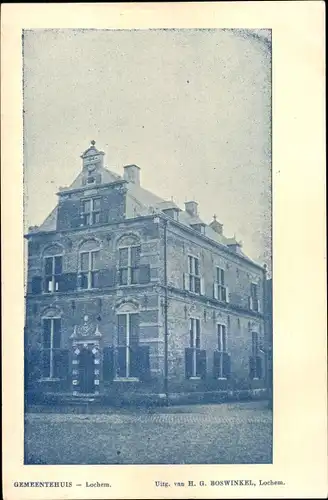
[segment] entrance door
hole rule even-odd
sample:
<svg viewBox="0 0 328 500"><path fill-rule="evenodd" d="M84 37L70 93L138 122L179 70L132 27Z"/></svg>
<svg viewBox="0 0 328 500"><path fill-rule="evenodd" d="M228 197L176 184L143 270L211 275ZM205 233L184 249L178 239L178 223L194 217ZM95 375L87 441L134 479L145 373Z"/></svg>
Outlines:
<svg viewBox="0 0 328 500"><path fill-rule="evenodd" d="M79 357L79 382L80 392L86 394L94 393L95 389L94 384L94 367L95 369L94 360L94 354L89 350L85 348L81 350Z"/></svg>

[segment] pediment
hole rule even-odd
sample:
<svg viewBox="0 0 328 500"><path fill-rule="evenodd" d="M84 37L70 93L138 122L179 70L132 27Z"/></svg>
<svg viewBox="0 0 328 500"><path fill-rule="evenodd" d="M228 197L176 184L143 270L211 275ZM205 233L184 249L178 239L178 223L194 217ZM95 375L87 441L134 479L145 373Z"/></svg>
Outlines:
<svg viewBox="0 0 328 500"><path fill-rule="evenodd" d="M70 338L78 340L79 339L91 339L98 338L102 336L101 332L99 330L98 323L88 322L90 323L84 323L80 325L76 325L75 324L73 333Z"/></svg>

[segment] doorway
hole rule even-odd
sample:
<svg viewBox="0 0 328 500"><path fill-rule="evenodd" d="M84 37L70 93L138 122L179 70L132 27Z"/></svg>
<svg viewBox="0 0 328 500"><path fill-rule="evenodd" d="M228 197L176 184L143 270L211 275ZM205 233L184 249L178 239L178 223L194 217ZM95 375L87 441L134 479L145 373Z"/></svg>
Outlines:
<svg viewBox="0 0 328 500"><path fill-rule="evenodd" d="M80 351L79 357L79 381L80 393L87 394L94 393L95 389L94 384L94 360L95 358L93 353L85 348Z"/></svg>

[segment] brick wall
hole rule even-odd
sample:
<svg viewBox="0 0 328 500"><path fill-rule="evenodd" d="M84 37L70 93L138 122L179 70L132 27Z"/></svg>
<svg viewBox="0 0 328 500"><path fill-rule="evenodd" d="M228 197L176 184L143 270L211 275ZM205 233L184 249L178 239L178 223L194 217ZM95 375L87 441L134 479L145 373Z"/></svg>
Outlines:
<svg viewBox="0 0 328 500"><path fill-rule="evenodd" d="M185 348L189 346L190 339L189 328L189 321L191 317L200 319L200 329L201 333L200 348L206 350L207 368L207 381L191 382L198 387L203 387L205 382L212 390L216 388L256 388L264 387L264 357L262 379L257 381L250 378L250 370L249 359L252 354L252 331L257 331L260 338L263 338L263 321L246 315L242 315L210 306L196 299L176 297L172 295L169 299L168 343L169 347L169 376L171 380L171 389L185 389L190 387L190 381L186 381L185 370ZM227 349L231 357L231 374L229 382L215 380L213 376L213 361L214 351L218 349L217 338L217 323L225 325L227 332Z"/></svg>
<svg viewBox="0 0 328 500"><path fill-rule="evenodd" d="M187 234L178 228L173 231L168 230L167 249L169 297L168 322L170 390L225 389L229 385L233 387L263 387L263 381L249 381L249 357L251 353L251 331L255 329L263 335L263 318L247 311L247 307L251 281L256 280L259 284L259 298L262 293L261 287L262 271L232 255L227 255L200 239L198 235ZM43 276L43 256L61 253L63 257L63 273L77 273L80 248L91 249L93 244L100 250L100 268L118 270L118 248L121 238L132 236L141 242L141 264L150 265L150 280L148 284L130 287L114 285L105 289L32 295L27 295L26 320L28 345L35 346L41 341L42 327L41 320L47 309L51 308L62 317L62 348L71 348L70 337L76 324L80 324L85 314L96 324L103 335L103 346L112 345L117 331L116 322L116 306L122 300L134 300L140 307L140 342L150 345L150 365L153 377L159 379L163 376L164 364L164 291L163 287L164 265L163 226L150 219L136 218L116 223L53 233L32 235L28 244L28 290L31 291L31 281L34 276ZM185 375L185 348L189 346L189 317L199 318L201 323L201 348L207 351L207 381L187 381ZM231 356L231 377L229 384L213 379L213 354L217 347L217 323L226 324L228 334L228 349ZM183 290L183 273L187 271L188 253L198 257L205 286L204 296L198 297ZM229 305L221 305L213 299L213 284L215 277L215 266L224 267L226 283L229 287L231 299Z"/></svg>
<svg viewBox="0 0 328 500"><path fill-rule="evenodd" d="M216 279L216 267L223 268L225 275L225 284L229 287L230 302L231 304L245 309L249 309L249 301L251 285L252 281L258 285L258 296L261 308L263 311L263 290L264 274L263 270L249 263L244 259L240 259L232 254L223 251L202 239L197 234L193 235L171 224L168 231L167 244L168 280L168 285L181 289L183 288L183 273L188 273L188 254L199 258L200 272L204 286L203 294L209 298L213 298L213 286Z"/></svg>

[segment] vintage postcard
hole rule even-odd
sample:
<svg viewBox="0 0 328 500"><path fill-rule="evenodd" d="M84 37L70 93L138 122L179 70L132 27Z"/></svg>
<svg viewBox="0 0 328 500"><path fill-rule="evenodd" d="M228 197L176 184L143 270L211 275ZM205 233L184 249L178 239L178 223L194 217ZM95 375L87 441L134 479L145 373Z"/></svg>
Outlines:
<svg viewBox="0 0 328 500"><path fill-rule="evenodd" d="M322 2L280 2L182 3L3 5L2 32L3 340L3 478L5 499L232 498L327 497L325 268L324 71L324 15Z"/></svg>

